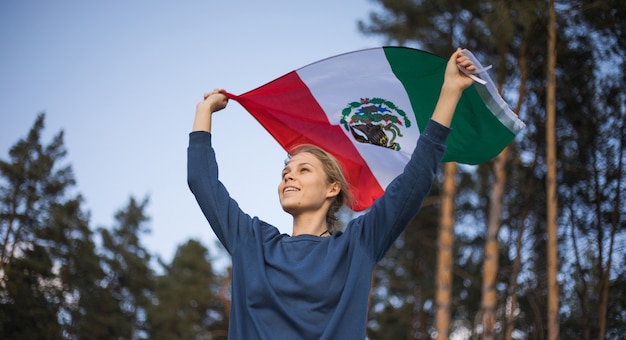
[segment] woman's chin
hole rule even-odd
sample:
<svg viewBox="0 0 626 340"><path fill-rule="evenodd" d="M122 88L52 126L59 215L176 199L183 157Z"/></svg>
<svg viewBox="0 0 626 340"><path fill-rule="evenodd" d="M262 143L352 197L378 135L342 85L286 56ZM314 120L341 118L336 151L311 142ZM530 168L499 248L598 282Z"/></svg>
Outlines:
<svg viewBox="0 0 626 340"><path fill-rule="evenodd" d="M297 211L297 205L290 202L283 202L285 201L281 202L281 206L283 210L284 211L289 214L294 215Z"/></svg>

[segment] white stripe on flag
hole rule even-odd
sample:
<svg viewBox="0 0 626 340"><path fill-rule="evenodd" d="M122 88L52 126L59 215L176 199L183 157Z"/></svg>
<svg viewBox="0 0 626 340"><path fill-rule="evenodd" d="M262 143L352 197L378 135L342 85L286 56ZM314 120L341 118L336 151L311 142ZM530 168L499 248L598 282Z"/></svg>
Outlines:
<svg viewBox="0 0 626 340"><path fill-rule="evenodd" d="M419 137L420 132L407 94L402 84L393 73L382 48L374 48L355 52L352 52L311 64L296 71L301 79L307 86L327 116L330 123L334 125L339 125L346 136L355 146L383 189L400 173L409 159ZM381 98L392 103L405 112L411 123L411 127L407 129L403 124L401 132L405 136L397 138L402 148L400 152L379 146L357 142L349 131L340 124L342 110L347 107L350 102L358 101L362 98L376 98Z"/></svg>

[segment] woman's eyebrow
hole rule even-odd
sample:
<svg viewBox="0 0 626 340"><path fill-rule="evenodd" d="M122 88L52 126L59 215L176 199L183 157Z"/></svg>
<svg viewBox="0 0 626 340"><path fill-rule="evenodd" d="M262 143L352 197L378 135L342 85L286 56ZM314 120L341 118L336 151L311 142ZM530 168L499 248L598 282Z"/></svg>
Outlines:
<svg viewBox="0 0 626 340"><path fill-rule="evenodd" d="M296 164L295 163L295 167L300 167L304 165L308 165L312 167L314 167L315 166L311 163L309 162L301 162ZM282 171L283 172L284 172L290 168L291 161L286 163Z"/></svg>

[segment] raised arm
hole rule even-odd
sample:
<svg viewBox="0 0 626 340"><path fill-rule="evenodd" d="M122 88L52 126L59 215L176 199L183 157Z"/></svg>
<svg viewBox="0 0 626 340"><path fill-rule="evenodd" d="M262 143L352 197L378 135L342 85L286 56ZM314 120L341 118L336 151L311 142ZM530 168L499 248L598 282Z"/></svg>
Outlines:
<svg viewBox="0 0 626 340"><path fill-rule="evenodd" d="M431 118L442 125L449 127L457 105L463 91L472 84L473 80L459 70L459 67L464 68L471 73L477 69L470 60L463 54L459 47L452 55L449 60L445 71L444 80L436 107Z"/></svg>
<svg viewBox="0 0 626 340"><path fill-rule="evenodd" d="M212 114L226 107L228 100L226 96L222 94L220 89L216 89L211 92L203 94L204 99L196 105L196 111L192 131L202 131L211 132Z"/></svg>
<svg viewBox="0 0 626 340"><path fill-rule="evenodd" d="M234 251L241 235L247 234L252 219L242 211L219 180L218 167L211 141L211 124L212 114L224 108L228 100L218 89L208 93L204 94L204 99L197 104L193 130L189 135L187 175L188 184L208 222L218 238L230 254Z"/></svg>
<svg viewBox="0 0 626 340"><path fill-rule="evenodd" d="M432 121L428 123L418 140L416 147L402 174L392 181L386 189L384 195L373 204L368 213L359 217L354 224L362 226L352 231L360 234L359 239L363 240L367 250L375 261L379 261L385 254L410 221L417 213L430 190L439 165L445 152L445 142L450 131L449 127L457 105L463 91L472 84L473 80L461 71L459 67L465 68L469 73L475 72L476 68L458 49L450 58L447 64L440 96L432 116Z"/></svg>

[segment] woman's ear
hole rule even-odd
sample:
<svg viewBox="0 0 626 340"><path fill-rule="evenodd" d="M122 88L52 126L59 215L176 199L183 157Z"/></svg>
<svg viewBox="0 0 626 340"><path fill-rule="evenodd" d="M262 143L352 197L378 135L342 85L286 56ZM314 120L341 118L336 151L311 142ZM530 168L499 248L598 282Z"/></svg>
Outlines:
<svg viewBox="0 0 626 340"><path fill-rule="evenodd" d="M333 182L335 183L330 184L328 188L327 197L328 198L332 197L336 197L341 191L341 187L339 183L337 182Z"/></svg>

